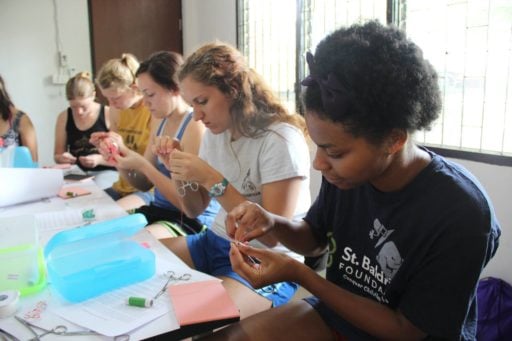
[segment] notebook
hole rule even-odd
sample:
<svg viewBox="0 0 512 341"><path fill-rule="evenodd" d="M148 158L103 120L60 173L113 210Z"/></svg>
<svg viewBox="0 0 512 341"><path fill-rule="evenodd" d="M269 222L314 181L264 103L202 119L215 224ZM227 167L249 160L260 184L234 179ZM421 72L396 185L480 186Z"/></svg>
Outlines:
<svg viewBox="0 0 512 341"><path fill-rule="evenodd" d="M168 286L168 290L178 322L182 326L218 320L233 318L239 318L239 311L220 281L215 280L202 281Z"/></svg>

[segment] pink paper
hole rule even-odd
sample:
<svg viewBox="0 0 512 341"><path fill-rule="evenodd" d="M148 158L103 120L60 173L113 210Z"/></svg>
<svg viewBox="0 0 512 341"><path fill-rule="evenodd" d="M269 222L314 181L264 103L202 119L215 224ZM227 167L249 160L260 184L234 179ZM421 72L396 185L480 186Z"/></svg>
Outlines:
<svg viewBox="0 0 512 341"><path fill-rule="evenodd" d="M179 323L182 326L199 323L226 319L240 317L239 311L220 281L214 280L172 285L167 288Z"/></svg>

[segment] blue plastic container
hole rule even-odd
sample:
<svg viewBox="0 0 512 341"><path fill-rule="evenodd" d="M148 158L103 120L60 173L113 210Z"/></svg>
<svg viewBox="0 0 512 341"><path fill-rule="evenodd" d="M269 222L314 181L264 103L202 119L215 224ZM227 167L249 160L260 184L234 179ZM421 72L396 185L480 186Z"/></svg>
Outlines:
<svg viewBox="0 0 512 341"><path fill-rule="evenodd" d="M37 163L33 162L32 157L30 151L27 147L23 146L17 146L15 149L13 163L13 167L16 168L38 168L38 167Z"/></svg>
<svg viewBox="0 0 512 341"><path fill-rule="evenodd" d="M44 250L49 281L52 287L67 300L71 302L80 302L118 288L145 280L153 276L155 272L155 256L152 251L142 246L137 242L128 238L143 228L147 223L146 219L141 213L127 216L82 227L60 232L51 238Z"/></svg>

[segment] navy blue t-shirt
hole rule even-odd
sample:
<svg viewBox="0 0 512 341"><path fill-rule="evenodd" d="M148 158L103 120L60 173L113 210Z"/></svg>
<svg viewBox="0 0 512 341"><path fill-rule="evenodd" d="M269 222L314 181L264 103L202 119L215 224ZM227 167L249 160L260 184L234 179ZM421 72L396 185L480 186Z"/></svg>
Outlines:
<svg viewBox="0 0 512 341"><path fill-rule="evenodd" d="M400 309L406 318L422 331L434 337L452 339L473 340L476 334L476 287L481 271L497 250L500 228L491 203L478 181L464 168L429 151L433 160L414 180L398 192L380 192L369 184L348 190L340 190L323 179L319 195L305 218L317 239L329 244L329 256L326 273L328 280L354 293L377 301L394 309ZM345 335L353 335L345 324L338 330Z"/></svg>

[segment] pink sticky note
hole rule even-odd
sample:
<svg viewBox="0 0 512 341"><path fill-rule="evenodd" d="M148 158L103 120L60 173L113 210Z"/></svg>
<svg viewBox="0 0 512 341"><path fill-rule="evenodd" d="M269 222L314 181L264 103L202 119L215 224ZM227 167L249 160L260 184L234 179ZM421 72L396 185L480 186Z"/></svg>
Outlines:
<svg viewBox="0 0 512 341"><path fill-rule="evenodd" d="M240 317L239 311L220 281L214 280L172 285L167 288L179 323L182 326L199 323Z"/></svg>

